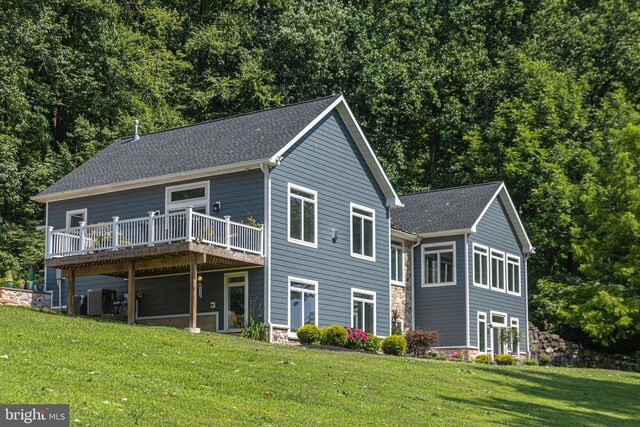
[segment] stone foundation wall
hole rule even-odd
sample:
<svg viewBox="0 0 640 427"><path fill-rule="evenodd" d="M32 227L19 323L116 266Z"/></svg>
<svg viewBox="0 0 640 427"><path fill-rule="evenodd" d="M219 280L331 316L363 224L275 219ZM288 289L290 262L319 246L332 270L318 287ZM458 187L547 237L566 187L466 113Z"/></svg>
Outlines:
<svg viewBox="0 0 640 427"><path fill-rule="evenodd" d="M411 251L412 242L404 242L404 286L391 283L391 309L397 311L398 315L397 320L403 321L404 330L410 329L412 324L412 292Z"/></svg>
<svg viewBox="0 0 640 427"><path fill-rule="evenodd" d="M51 308L51 294L46 292L41 292L23 289L11 288L0 288L0 305L9 305L29 307L42 310Z"/></svg>
<svg viewBox="0 0 640 427"><path fill-rule="evenodd" d="M568 366L613 369L631 371L640 371L640 364L632 360L626 360L624 356L593 351L583 348L579 345L562 339L559 335L540 330L530 322L529 324L529 341L531 358L535 359L541 364L548 364L556 366ZM544 361L548 358L548 362Z"/></svg>
<svg viewBox="0 0 640 427"><path fill-rule="evenodd" d="M289 336L288 333L289 332L288 328L284 328L275 326L272 326L272 334L271 338L273 343L284 344L289 344L290 342Z"/></svg>

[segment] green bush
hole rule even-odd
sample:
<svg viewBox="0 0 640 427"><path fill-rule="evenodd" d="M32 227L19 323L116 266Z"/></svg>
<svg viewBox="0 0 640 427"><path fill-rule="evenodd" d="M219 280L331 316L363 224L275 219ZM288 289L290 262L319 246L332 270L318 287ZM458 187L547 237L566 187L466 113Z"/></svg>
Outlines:
<svg viewBox="0 0 640 427"><path fill-rule="evenodd" d="M537 364L539 363L535 360L531 359L525 359L523 362L524 365L535 366L539 365Z"/></svg>
<svg viewBox="0 0 640 427"><path fill-rule="evenodd" d="M547 355L544 355L539 358L539 360L540 364L545 365L549 364L551 361L551 357Z"/></svg>
<svg viewBox="0 0 640 427"><path fill-rule="evenodd" d="M491 360L489 356L485 354L479 354L473 359L474 363L485 364L490 364L491 362Z"/></svg>
<svg viewBox="0 0 640 427"><path fill-rule="evenodd" d="M449 359L445 356L439 355L434 357L435 360L439 360L442 361L447 360Z"/></svg>
<svg viewBox="0 0 640 427"><path fill-rule="evenodd" d="M380 350L382 344L382 340L378 337L372 334L368 334L368 339L364 344L363 348L367 351L375 353L376 352Z"/></svg>
<svg viewBox="0 0 640 427"><path fill-rule="evenodd" d="M321 333L320 329L314 324L308 323L303 326L297 330L297 336L301 344L312 344L316 343L320 341Z"/></svg>
<svg viewBox="0 0 640 427"><path fill-rule="evenodd" d="M512 365L516 362L513 356L509 354L500 354L495 357L495 360L496 364L501 365Z"/></svg>
<svg viewBox="0 0 640 427"><path fill-rule="evenodd" d="M392 335L385 338L382 342L382 350L385 354L390 355L401 355L405 353L407 346L407 342L404 336L398 335Z"/></svg>
<svg viewBox="0 0 640 427"><path fill-rule="evenodd" d="M329 345L338 346L344 347L346 343L347 339L347 331L343 326L337 325L323 327L320 331L321 335L320 340L321 344L325 345Z"/></svg>

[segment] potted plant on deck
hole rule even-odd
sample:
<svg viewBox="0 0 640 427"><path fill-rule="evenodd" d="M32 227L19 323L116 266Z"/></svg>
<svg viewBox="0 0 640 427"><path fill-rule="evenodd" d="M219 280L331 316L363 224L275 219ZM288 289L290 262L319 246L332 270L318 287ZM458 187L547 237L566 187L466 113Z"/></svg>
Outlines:
<svg viewBox="0 0 640 427"><path fill-rule="evenodd" d="M13 288L14 284L14 281L12 273L9 269L5 274L5 284L7 288Z"/></svg>
<svg viewBox="0 0 640 427"><path fill-rule="evenodd" d="M39 271L39 264L35 262L31 263L30 263L23 265L23 268L27 271L26 289L30 290L34 289L34 282L36 275Z"/></svg>

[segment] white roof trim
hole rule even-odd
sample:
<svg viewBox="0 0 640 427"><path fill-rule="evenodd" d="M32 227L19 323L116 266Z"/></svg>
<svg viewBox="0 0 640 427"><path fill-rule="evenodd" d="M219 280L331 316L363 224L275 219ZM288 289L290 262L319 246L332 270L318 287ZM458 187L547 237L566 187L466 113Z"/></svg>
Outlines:
<svg viewBox="0 0 640 427"><path fill-rule="evenodd" d="M286 152L306 134L311 129L327 115L333 110L336 109L345 123L350 133L386 197L386 205L389 207L402 207L403 205L388 178L355 118L344 97L342 95L337 99L320 114L269 160L273 163L278 162Z"/></svg>
<svg viewBox="0 0 640 427"><path fill-rule="evenodd" d="M415 242L419 240L418 236L413 234L398 230L392 228L391 230L391 234L392 238L397 238L402 240L411 241Z"/></svg>
<svg viewBox="0 0 640 427"><path fill-rule="evenodd" d="M435 232L421 233L418 234L419 237L424 238L438 237L445 236L464 235L473 232L473 230L471 229L457 229L455 230L447 230Z"/></svg>
<svg viewBox="0 0 640 427"><path fill-rule="evenodd" d="M260 168L260 163L268 163L269 159L265 159L256 161L245 162L209 168L188 171L122 182L102 185L48 194L31 196L31 199L38 202L50 202L88 196L115 192L176 182L230 173L250 170Z"/></svg>
<svg viewBox="0 0 640 427"><path fill-rule="evenodd" d="M471 228L471 232L476 232L477 226L484 216L491 205L499 195L507 211L509 218L514 226L514 228L519 239L523 246L523 252L526 254L534 252L534 248L531 243L511 198L503 182L497 190L483 210L482 212Z"/></svg>

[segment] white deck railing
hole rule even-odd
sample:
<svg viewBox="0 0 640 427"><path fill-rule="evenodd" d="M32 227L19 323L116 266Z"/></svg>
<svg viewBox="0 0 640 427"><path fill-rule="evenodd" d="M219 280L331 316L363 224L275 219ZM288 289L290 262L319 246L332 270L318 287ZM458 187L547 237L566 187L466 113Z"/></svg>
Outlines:
<svg viewBox="0 0 640 427"><path fill-rule="evenodd" d="M109 250L148 246L163 243L186 241L212 245L259 255L263 255L264 241L263 226L257 227L230 221L230 217L226 216L222 219L194 212L190 207L184 211L158 215L151 211L147 217L122 220L114 216L112 222L87 225L83 222L77 227L55 230L51 226L47 230L46 252L47 258L84 254Z"/></svg>

